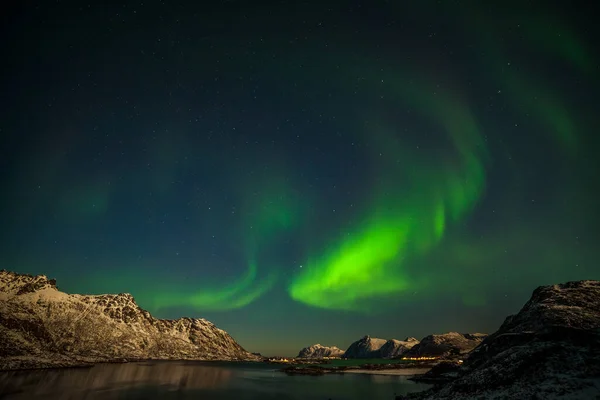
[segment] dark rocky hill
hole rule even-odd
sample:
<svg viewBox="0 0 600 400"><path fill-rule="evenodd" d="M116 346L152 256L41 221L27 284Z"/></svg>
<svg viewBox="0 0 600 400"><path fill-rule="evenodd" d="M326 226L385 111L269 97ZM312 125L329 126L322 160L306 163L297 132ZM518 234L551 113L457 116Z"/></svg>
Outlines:
<svg viewBox="0 0 600 400"><path fill-rule="evenodd" d="M488 336L465 360L462 366L452 371L448 371L451 366L441 369L445 375L455 377L451 381L428 391L399 398L418 399L563 399L600 399L600 281L578 281L537 288L518 314L507 317L497 332Z"/></svg>

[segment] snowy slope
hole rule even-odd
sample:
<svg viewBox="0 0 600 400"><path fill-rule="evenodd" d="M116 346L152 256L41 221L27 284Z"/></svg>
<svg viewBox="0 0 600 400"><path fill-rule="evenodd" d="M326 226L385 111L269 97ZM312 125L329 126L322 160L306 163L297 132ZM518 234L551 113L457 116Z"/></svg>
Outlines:
<svg viewBox="0 0 600 400"><path fill-rule="evenodd" d="M140 308L130 294L104 295L92 296L86 295L68 294L58 291L55 280L49 280L44 276L34 276L19 274L2 270L0 274L0 369L28 368L120 359L181 359L226 360L257 359L247 352L228 334L205 319L182 318L174 320L163 320L155 318L148 312Z"/></svg>
<svg viewBox="0 0 600 400"><path fill-rule="evenodd" d="M368 335L355 342L351 344L344 354L343 358L381 358L380 349L385 345L387 341L386 339L372 338Z"/></svg>
<svg viewBox="0 0 600 400"><path fill-rule="evenodd" d="M404 340L400 340L392 339L388 340L379 350L379 357L384 358L394 358L399 357L405 355L408 350L419 344L419 340L413 337L409 337Z"/></svg>

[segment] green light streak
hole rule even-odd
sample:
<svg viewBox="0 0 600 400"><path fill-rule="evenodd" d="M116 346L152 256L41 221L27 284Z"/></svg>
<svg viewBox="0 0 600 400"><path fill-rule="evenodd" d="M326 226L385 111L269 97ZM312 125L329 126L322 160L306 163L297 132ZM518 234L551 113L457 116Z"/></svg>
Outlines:
<svg viewBox="0 0 600 400"><path fill-rule="evenodd" d="M245 307L270 289L275 280L275 275L272 274L261 280L257 280L257 268L255 263L251 263L245 275L236 281L219 288L205 288L197 290L192 293L170 292L160 292L153 298L152 303L155 310L166 308L181 306L190 307L200 310L222 311Z"/></svg>
<svg viewBox="0 0 600 400"><path fill-rule="evenodd" d="M294 278L288 289L291 298L312 306L331 309L356 310L369 311L369 299L396 294L418 287L425 287L427 283L413 277L408 268L411 258L427 251L441 241L450 223L459 221L470 211L482 194L485 182L484 162L486 151L477 125L467 105L455 96L434 91L424 83L416 84L388 77L391 91L398 94L402 101L418 109L423 117L432 119L442 126L451 139L458 157L450 163L443 163L427 154L418 157L397 140L398 135L390 134L383 129L366 132L371 137L375 137L378 152L387 154L379 167L389 177L380 182L371 211L350 237L337 241L320 256L311 258L302 272ZM393 160L399 157L404 160L403 167ZM405 182L399 187L394 181Z"/></svg>
<svg viewBox="0 0 600 400"><path fill-rule="evenodd" d="M241 209L244 243L248 266L245 275L231 283L223 285L216 285L206 286L202 289L184 290L161 290L162 294L155 297L152 304L156 309L182 306L204 311L208 310L221 311L236 309L244 307L255 301L270 289L277 279L276 273L270 269L268 273L259 274L258 267L258 261L263 251L275 243L277 235L292 228L298 222L298 205L293 199L291 189L283 177L273 174L260 179L254 179L251 184L243 190L242 195L244 201Z"/></svg>

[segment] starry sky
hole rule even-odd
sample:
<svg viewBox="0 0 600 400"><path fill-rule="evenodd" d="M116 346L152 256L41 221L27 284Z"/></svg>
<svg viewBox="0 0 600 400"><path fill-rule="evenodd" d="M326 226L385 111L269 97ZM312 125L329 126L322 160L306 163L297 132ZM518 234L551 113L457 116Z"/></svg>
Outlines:
<svg viewBox="0 0 600 400"><path fill-rule="evenodd" d="M2 88L0 166L0 268L56 278L60 289L72 293L132 293L140 306L163 318L205 317L233 335L247 350L270 355L295 355L300 348L316 343L345 347L365 334L388 339L453 331L493 332L508 314L518 311L535 287L569 280L599 279L599 103L598 30L591 7L547 1L267 1L192 1L82 2L56 0L5 5L2 14Z"/></svg>

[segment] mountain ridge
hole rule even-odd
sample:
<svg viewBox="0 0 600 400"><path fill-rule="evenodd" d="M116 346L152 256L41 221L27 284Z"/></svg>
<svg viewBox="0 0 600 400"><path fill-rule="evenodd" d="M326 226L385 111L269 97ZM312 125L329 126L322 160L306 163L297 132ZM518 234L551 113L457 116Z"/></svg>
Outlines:
<svg viewBox="0 0 600 400"><path fill-rule="evenodd" d="M55 280L42 275L35 276L0 270L0 369L13 369L76 365L88 363L133 359L247 360L259 360L260 358L246 351L226 332L205 319L199 318L158 319L137 305L133 296L129 293L94 295L69 294L59 291Z"/></svg>
<svg viewBox="0 0 600 400"><path fill-rule="evenodd" d="M468 333L449 332L442 334L433 334L425 337L417 344L403 354L407 357L440 357L450 355L458 355L468 353L480 344L487 335L482 333Z"/></svg>
<svg viewBox="0 0 600 400"><path fill-rule="evenodd" d="M434 334L426 336L420 340L413 337L408 337L404 340L374 338L367 335L351 344L343 355L344 358L388 358L411 357L442 357L455 356L467 353L476 347L488 335L481 333L466 333L448 332L441 334Z"/></svg>

